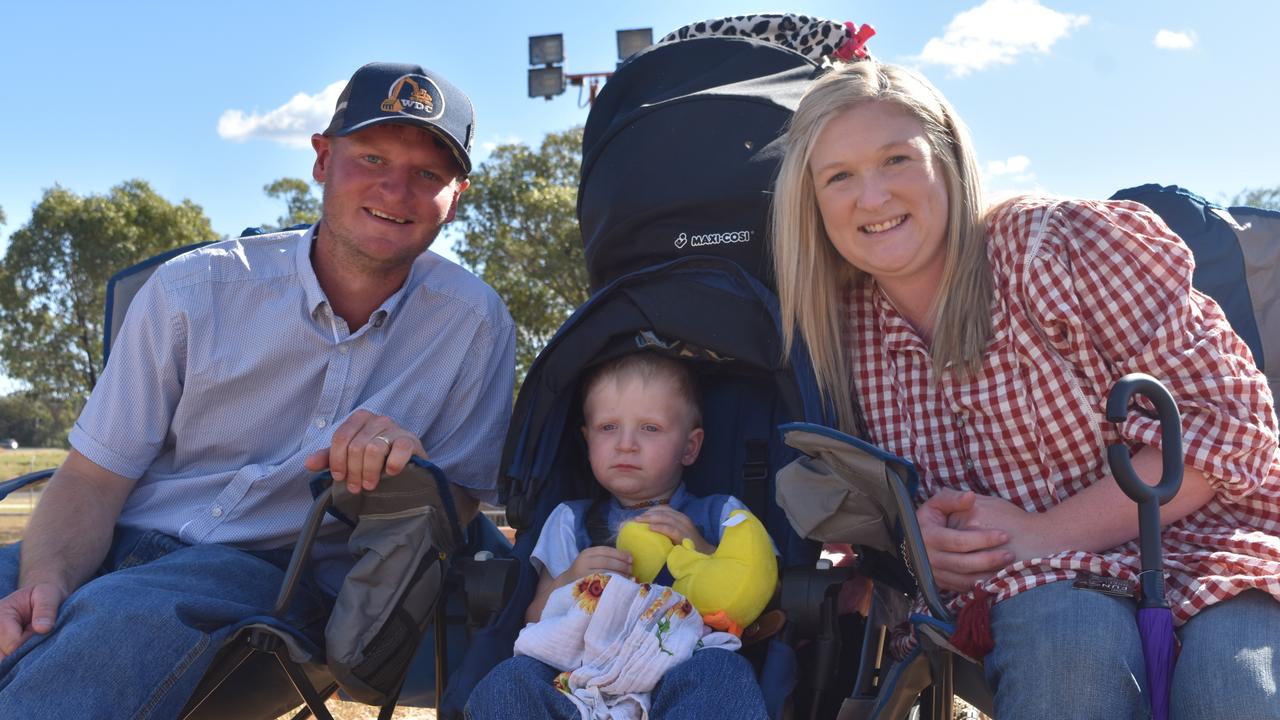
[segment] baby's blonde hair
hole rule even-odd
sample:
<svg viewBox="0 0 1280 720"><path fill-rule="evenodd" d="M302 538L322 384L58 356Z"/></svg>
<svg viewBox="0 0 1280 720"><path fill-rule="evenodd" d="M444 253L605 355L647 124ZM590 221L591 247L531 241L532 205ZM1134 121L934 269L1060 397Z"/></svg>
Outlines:
<svg viewBox="0 0 1280 720"><path fill-rule="evenodd" d="M656 379L669 380L678 397L688 409L692 428L701 427L702 418L698 388L693 374L685 363L651 351L641 351L616 358L605 362L591 370L583 384L583 398L584 402L591 392L607 380L620 384L623 380L634 378L646 384Z"/></svg>

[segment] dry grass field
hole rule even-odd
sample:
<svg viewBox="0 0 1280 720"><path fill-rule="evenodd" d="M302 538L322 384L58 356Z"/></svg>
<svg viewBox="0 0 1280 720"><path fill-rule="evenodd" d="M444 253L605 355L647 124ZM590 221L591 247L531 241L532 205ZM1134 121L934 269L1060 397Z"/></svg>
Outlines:
<svg viewBox="0 0 1280 720"><path fill-rule="evenodd" d="M44 483L37 483L14 493L0 503L0 545L10 543L19 539ZM61 449L39 448L21 448L17 450L0 450L0 480L5 480L42 469L56 467L65 457L68 451Z"/></svg>
<svg viewBox="0 0 1280 720"><path fill-rule="evenodd" d="M342 702L331 699L325 704L336 720L375 720L378 716L379 708L357 703ZM397 708L392 716L393 720L435 720L436 716L434 709L416 708ZM276 720L289 720L293 714L282 716Z"/></svg>

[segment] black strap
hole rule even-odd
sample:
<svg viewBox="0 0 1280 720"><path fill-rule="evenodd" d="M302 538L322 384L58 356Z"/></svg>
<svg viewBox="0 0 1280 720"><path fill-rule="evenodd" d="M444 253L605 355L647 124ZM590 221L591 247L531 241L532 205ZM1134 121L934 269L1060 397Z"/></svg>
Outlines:
<svg viewBox="0 0 1280 720"><path fill-rule="evenodd" d="M751 511L759 517L765 517L764 510L767 506L766 483L769 474L768 455L768 442L763 440L748 440L745 444L745 453L742 473L743 483L743 500Z"/></svg>
<svg viewBox="0 0 1280 720"><path fill-rule="evenodd" d="M616 542L616 538L610 531L608 520L609 498L601 498L596 500L589 506L584 519L585 527L591 546L613 546Z"/></svg>

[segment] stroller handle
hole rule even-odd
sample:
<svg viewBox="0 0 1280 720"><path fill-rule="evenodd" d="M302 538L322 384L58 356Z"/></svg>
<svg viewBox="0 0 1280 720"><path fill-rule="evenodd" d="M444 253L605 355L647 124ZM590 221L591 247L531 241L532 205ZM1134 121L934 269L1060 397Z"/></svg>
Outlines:
<svg viewBox="0 0 1280 720"><path fill-rule="evenodd" d="M1162 471L1159 483L1153 486L1143 481L1134 470L1127 445L1121 442L1108 445L1107 452L1109 467L1119 486L1127 496L1138 504L1142 572L1140 578L1142 594L1140 607L1165 607L1159 507L1172 499L1180 489L1183 472L1181 421L1175 401L1166 388L1155 378L1141 373L1131 373L1117 381L1108 396L1106 407L1106 418L1113 423L1123 422L1128 414L1128 405L1134 394L1143 395L1155 405L1161 426Z"/></svg>

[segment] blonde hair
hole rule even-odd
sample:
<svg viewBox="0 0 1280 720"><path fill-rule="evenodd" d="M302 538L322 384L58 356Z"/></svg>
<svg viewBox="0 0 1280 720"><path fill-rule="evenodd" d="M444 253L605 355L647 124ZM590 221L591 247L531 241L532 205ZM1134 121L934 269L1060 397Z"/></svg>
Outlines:
<svg viewBox="0 0 1280 720"><path fill-rule="evenodd" d="M817 137L830 120L862 103L875 101L893 103L921 121L933 155L938 159L946 187L949 208L943 278L933 310L936 320L930 351L935 367L964 373L977 371L990 335L991 274L985 250L980 181L968 131L942 94L922 76L903 68L868 60L838 65L811 85L790 122L783 140L786 152L775 187L772 215L772 253L781 309L784 347L790 347L798 332L807 344L823 398L835 406L840 429L865 436L868 431L854 395L850 360L843 351L839 297L862 273L843 259L830 242L820 214L809 164Z"/></svg>
<svg viewBox="0 0 1280 720"><path fill-rule="evenodd" d="M693 374L687 365L675 359L649 351L641 351L619 357L605 362L590 371L583 383L582 394L584 403L592 391L609 380L619 385L625 379L638 379L647 384L656 379L664 379L670 382L678 398L686 407L691 424L690 429L701 427L702 417L698 387Z"/></svg>

